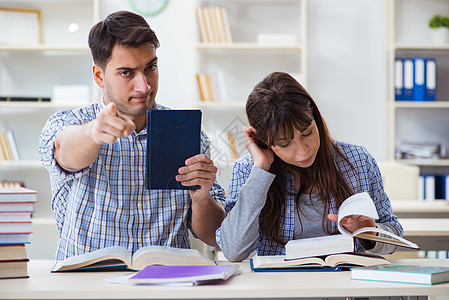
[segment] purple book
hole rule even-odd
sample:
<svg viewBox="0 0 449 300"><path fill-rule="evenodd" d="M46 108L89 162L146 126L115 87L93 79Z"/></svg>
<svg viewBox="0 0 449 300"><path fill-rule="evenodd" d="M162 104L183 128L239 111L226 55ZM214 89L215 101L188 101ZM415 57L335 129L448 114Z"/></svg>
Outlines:
<svg viewBox="0 0 449 300"><path fill-rule="evenodd" d="M203 281L218 280L225 280L239 271L239 265L235 264L230 265L212 265L190 266L173 266L153 265L147 266L142 270L128 279L129 283L140 284L157 284L180 283L190 282L195 283Z"/></svg>

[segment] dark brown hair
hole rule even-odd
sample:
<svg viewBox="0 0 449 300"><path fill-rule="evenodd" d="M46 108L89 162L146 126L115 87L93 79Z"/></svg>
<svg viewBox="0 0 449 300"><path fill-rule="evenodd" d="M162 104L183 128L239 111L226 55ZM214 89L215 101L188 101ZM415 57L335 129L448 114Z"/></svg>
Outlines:
<svg viewBox="0 0 449 300"><path fill-rule="evenodd" d="M143 17L134 13L126 11L119 11L111 14L91 28L88 39L88 43L91 50L94 63L104 69L109 61L113 47L118 44L133 47L138 47L146 43L152 43L157 49L159 46L159 42L154 31L150 27Z"/></svg>
<svg viewBox="0 0 449 300"><path fill-rule="evenodd" d="M250 125L256 129L255 140L260 146L269 148L274 145L279 136L293 138L295 130L303 131L315 121L320 137L320 146L314 164L307 168L302 168L288 164L275 155L270 170L276 176L269 190L266 203L261 214L261 227L268 239L282 245L286 243L281 236L282 229L285 219L282 213L286 197L286 172L294 172L299 174L301 186L296 198L299 207L299 195L313 191L317 191L324 203L325 211L323 217L323 229L331 234L326 216L329 211L329 204L332 197L336 200L337 208L348 197L352 194L351 188L345 181L335 162L332 149L354 168L339 150L335 142L331 137L327 127L314 101L307 91L289 74L280 72L275 72L270 74L255 86L248 98L246 106L246 112Z"/></svg>

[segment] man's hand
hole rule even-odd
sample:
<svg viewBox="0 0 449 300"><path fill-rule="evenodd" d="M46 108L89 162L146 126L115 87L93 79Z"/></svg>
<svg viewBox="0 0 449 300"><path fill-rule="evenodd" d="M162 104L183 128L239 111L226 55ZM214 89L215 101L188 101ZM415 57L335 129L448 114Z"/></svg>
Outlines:
<svg viewBox="0 0 449 300"><path fill-rule="evenodd" d="M200 186L200 189L194 190L189 191L191 197L193 201L197 201L202 199L209 198L209 192L213 184L216 177L217 169L213 162L210 158L203 154L199 154L186 160L186 166L182 167L178 170L179 174L175 179L185 186L192 186L196 185Z"/></svg>
<svg viewBox="0 0 449 300"><path fill-rule="evenodd" d="M131 118L118 112L114 103L110 103L106 105L98 115L92 128L92 138L95 143L99 145L106 143L111 144L115 142L119 138L123 135L128 136L136 129L135 125Z"/></svg>

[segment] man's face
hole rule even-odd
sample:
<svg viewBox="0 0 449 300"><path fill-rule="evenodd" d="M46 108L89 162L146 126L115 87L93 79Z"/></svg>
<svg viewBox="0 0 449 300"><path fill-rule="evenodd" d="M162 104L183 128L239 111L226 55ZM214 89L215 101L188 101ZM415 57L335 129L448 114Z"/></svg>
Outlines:
<svg viewBox="0 0 449 300"><path fill-rule="evenodd" d="M110 59L107 64L105 70L99 68L98 74L93 74L98 85L103 88L104 98L106 104L112 102L116 104L116 108L121 112L132 117L145 117L147 109L153 106L158 88L158 81L159 77L156 52L154 45L147 43L137 48L120 45L114 46Z"/></svg>

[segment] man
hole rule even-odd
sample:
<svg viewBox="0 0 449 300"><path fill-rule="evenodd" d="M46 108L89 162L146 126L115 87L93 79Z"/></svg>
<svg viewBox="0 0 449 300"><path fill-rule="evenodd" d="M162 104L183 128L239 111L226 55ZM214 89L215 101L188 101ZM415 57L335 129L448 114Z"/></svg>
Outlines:
<svg viewBox="0 0 449 300"><path fill-rule="evenodd" d="M159 47L158 39L143 17L130 12L122 11L111 14L92 28L89 35L89 43L94 61L93 72L94 80L103 92L103 100L75 110L62 110L52 115L42 131L39 150L43 164L49 170L52 187L52 207L60 235L60 241L56 256L58 260L114 245L126 247L134 252L142 246L157 245L185 248L190 247L188 229L209 245L216 245L214 234L224 217L224 191L215 181L217 169L208 157L210 143L203 131L201 135L201 154L188 159L185 166L180 169L176 179L186 186L199 185L200 189L193 191L171 190L144 190L144 175L146 140L146 110L151 109L168 109L155 102L158 86L158 60L155 49Z"/></svg>

